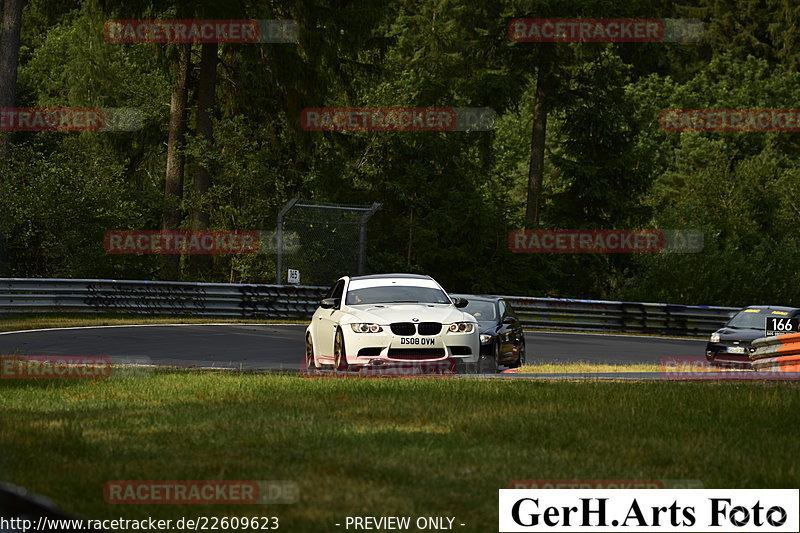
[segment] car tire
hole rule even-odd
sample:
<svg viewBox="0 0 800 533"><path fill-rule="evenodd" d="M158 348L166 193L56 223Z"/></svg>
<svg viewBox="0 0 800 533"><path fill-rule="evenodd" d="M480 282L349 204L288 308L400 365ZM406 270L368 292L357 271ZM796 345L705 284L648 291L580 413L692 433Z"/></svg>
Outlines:
<svg viewBox="0 0 800 533"><path fill-rule="evenodd" d="M454 374L478 374L478 367L480 360L475 363L467 363L460 359L456 359L453 363Z"/></svg>
<svg viewBox="0 0 800 533"><path fill-rule="evenodd" d="M310 334L307 334L305 344L305 368L306 372L311 373L317 371L319 367L316 360L313 348L313 343Z"/></svg>
<svg viewBox="0 0 800 533"><path fill-rule="evenodd" d="M476 371L480 374L494 374L498 372L499 342L494 342L491 354L481 354L478 359Z"/></svg>
<svg viewBox="0 0 800 533"><path fill-rule="evenodd" d="M346 355L346 350L343 335L341 329L337 329L334 342L334 371L344 372L348 370L348 365Z"/></svg>
<svg viewBox="0 0 800 533"><path fill-rule="evenodd" d="M518 358L514 368L518 368L527 365L526 351L526 347L524 339L519 347Z"/></svg>

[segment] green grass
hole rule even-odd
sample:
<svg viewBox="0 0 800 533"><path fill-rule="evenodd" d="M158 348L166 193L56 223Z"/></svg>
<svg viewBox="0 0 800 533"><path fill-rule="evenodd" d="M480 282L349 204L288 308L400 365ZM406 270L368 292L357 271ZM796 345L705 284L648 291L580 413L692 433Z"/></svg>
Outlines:
<svg viewBox="0 0 800 533"><path fill-rule="evenodd" d="M89 381L0 381L0 467L5 479L52 498L68 511L92 518L115 518L278 515L284 531L333 531L345 515L455 515L462 531L495 531L497 522L497 491L516 479L697 479L708 488L790 488L800 476L796 428L800 426L800 387L787 383L601 383L557 383L522 380L426 379L336 379L230 373L174 372L160 370L142 377ZM295 480L300 486L300 502L289 506L108 505L102 497L106 480Z"/></svg>
<svg viewBox="0 0 800 533"><path fill-rule="evenodd" d="M191 324L214 323L307 323L307 321L280 319L223 319L211 317L192 318L180 316L170 317L150 317L138 315L97 315L77 316L73 314L61 315L20 314L0 315L0 332L38 329L76 327L118 325L159 324Z"/></svg>
<svg viewBox="0 0 800 533"><path fill-rule="evenodd" d="M518 373L616 373L639 372L660 372L665 371L661 364L600 364L585 362L576 362L574 363L548 363L532 365L526 365L518 369Z"/></svg>

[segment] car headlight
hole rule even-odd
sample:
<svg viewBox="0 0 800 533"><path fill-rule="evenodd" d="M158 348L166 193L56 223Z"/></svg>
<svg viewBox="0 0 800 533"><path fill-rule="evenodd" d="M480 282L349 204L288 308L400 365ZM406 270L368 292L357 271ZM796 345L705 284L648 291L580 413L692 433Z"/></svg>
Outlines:
<svg viewBox="0 0 800 533"><path fill-rule="evenodd" d="M487 334L481 334L480 337L480 341L482 344L486 344L490 342L492 340L492 336Z"/></svg>
<svg viewBox="0 0 800 533"><path fill-rule="evenodd" d="M457 322L450 324L448 330L453 333L472 333L474 330L474 323L468 322Z"/></svg>
<svg viewBox="0 0 800 533"><path fill-rule="evenodd" d="M718 343L720 341L720 337L719 333L712 333L710 337L710 342L714 343Z"/></svg>
<svg viewBox="0 0 800 533"><path fill-rule="evenodd" d="M378 333L383 331L383 329L380 325L372 323L352 323L351 326L353 331L357 333Z"/></svg>

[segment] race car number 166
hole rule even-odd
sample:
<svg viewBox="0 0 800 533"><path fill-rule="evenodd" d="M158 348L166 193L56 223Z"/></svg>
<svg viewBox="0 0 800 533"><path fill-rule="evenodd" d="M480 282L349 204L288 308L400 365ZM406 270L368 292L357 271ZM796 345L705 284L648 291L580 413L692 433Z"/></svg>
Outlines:
<svg viewBox="0 0 800 533"><path fill-rule="evenodd" d="M766 317L765 332L765 336L773 336L796 332L800 329L800 318Z"/></svg>

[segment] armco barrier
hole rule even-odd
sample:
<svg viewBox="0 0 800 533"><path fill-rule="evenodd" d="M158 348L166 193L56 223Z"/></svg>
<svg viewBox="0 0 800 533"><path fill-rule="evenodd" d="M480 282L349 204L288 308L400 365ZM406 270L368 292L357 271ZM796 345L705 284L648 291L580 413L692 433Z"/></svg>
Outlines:
<svg viewBox="0 0 800 533"><path fill-rule="evenodd" d="M312 314L326 290L319 287L234 284L132 281L112 280L18 279L0 279L0 313L111 313L246 318L306 318Z"/></svg>
<svg viewBox="0 0 800 533"><path fill-rule="evenodd" d="M752 342L756 350L751 356L753 360L752 366L757 371L765 372L763 371L800 372L800 333L782 335L760 338Z"/></svg>
<svg viewBox="0 0 800 533"><path fill-rule="evenodd" d="M653 303L566 299L505 296L527 327L531 329L565 329L575 331L610 331L617 332L701 336L708 335L723 326L740 308L716 307Z"/></svg>
<svg viewBox="0 0 800 533"><path fill-rule="evenodd" d="M326 291L324 287L243 284L161 282L155 281L0 278L0 313L112 313L241 318L309 318ZM596 331L700 336L709 334L723 325L738 309L727 307L708 307L650 303L507 296L527 329L557 329L571 331Z"/></svg>

